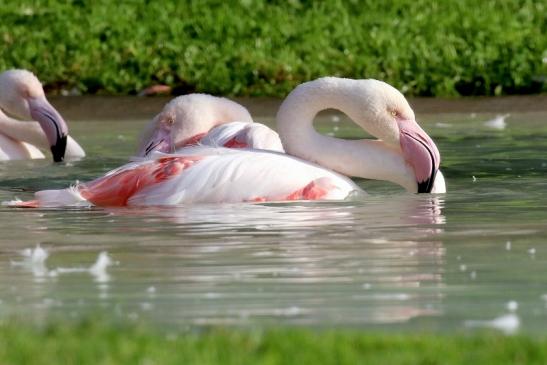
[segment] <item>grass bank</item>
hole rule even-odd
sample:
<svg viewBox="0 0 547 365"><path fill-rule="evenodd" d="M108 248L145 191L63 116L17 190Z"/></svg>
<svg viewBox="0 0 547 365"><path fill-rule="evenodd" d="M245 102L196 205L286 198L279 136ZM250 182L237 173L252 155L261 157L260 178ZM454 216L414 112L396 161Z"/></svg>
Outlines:
<svg viewBox="0 0 547 365"><path fill-rule="evenodd" d="M54 325L39 329L16 323L0 325L0 363L5 364L198 364L272 364L471 364L547 364L547 338L507 337L493 333L447 336L417 334L411 335L369 334L351 330L316 331L290 328L253 331L219 329L176 336L163 334L137 326L119 326L98 322L83 322L79 324Z"/></svg>
<svg viewBox="0 0 547 365"><path fill-rule="evenodd" d="M189 1L99 1L5 0L0 7L0 69L19 67L34 70L51 91L70 90L92 94L133 94L150 85L159 83L172 86L177 93L195 91L234 96L284 96L297 84L323 75L335 75L354 78L378 78L393 84L408 95L436 96L535 93L547 90L545 80L547 64L547 9L544 1L524 0L451 0L441 1L419 0L307 1L303 0L281 1L250 0L232 1L201 0Z"/></svg>

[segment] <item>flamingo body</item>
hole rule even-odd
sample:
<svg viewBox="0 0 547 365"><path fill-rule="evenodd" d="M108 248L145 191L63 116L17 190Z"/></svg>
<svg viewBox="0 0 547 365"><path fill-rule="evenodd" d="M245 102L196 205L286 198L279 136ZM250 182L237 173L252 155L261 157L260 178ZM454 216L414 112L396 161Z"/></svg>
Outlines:
<svg viewBox="0 0 547 365"><path fill-rule="evenodd" d="M47 190L36 193L36 200L29 202L14 202L10 205L25 207L45 207L74 205L131 206L170 205L205 203L229 203L309 200L343 200L354 191L362 191L356 184L346 177L294 157L272 152L241 149L214 148L203 146L186 148L183 154L155 154L149 159L127 164L93 181L62 190Z"/></svg>

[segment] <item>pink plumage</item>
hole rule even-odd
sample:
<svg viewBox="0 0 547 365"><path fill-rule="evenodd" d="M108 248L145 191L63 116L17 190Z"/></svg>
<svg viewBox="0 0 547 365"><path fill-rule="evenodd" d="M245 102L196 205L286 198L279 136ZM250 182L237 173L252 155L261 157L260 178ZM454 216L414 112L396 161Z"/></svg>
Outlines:
<svg viewBox="0 0 547 365"><path fill-rule="evenodd" d="M36 193L36 200L29 202L13 202L11 206L26 207L77 206L81 205L124 206L172 205L202 203L225 203L312 200L339 200L347 198L352 192L362 190L349 179L331 171L291 156L273 152L253 150L243 150L198 146L184 149L184 154L172 154L166 155L157 153L148 159L127 164L95 180L62 190L47 190Z"/></svg>

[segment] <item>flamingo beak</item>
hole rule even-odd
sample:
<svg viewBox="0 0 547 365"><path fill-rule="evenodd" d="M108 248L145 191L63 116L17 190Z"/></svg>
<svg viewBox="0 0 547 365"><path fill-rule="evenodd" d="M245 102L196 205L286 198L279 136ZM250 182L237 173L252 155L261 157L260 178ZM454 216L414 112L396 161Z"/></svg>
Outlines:
<svg viewBox="0 0 547 365"><path fill-rule="evenodd" d="M66 122L64 120L54 107L49 103L45 97L39 98L29 98L28 101L31 117L39 123L45 134L50 146L54 162L59 162L63 161L66 149L68 129Z"/></svg>
<svg viewBox="0 0 547 365"><path fill-rule="evenodd" d="M138 156L143 157L147 156L154 151L165 153L169 153L175 150L174 145L172 140L171 127L168 125L162 123L155 131L148 141L142 144L144 147L139 151Z"/></svg>
<svg viewBox="0 0 547 365"><path fill-rule="evenodd" d="M432 191L436 176L440 163L441 159L439 151L437 147L433 141L421 127L413 120L397 120L400 133L400 145L406 162L411 166L415 174L417 185L417 193L429 193Z"/></svg>

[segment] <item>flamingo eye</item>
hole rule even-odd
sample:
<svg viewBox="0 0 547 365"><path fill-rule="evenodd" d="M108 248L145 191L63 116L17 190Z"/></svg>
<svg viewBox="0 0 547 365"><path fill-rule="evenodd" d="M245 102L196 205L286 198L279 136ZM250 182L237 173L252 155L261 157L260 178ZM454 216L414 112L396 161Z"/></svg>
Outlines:
<svg viewBox="0 0 547 365"><path fill-rule="evenodd" d="M173 125L174 123L174 118L172 117L168 117L166 121L167 125Z"/></svg>
<svg viewBox="0 0 547 365"><path fill-rule="evenodd" d="M393 110L390 112L393 117L397 117L399 115L397 111Z"/></svg>

